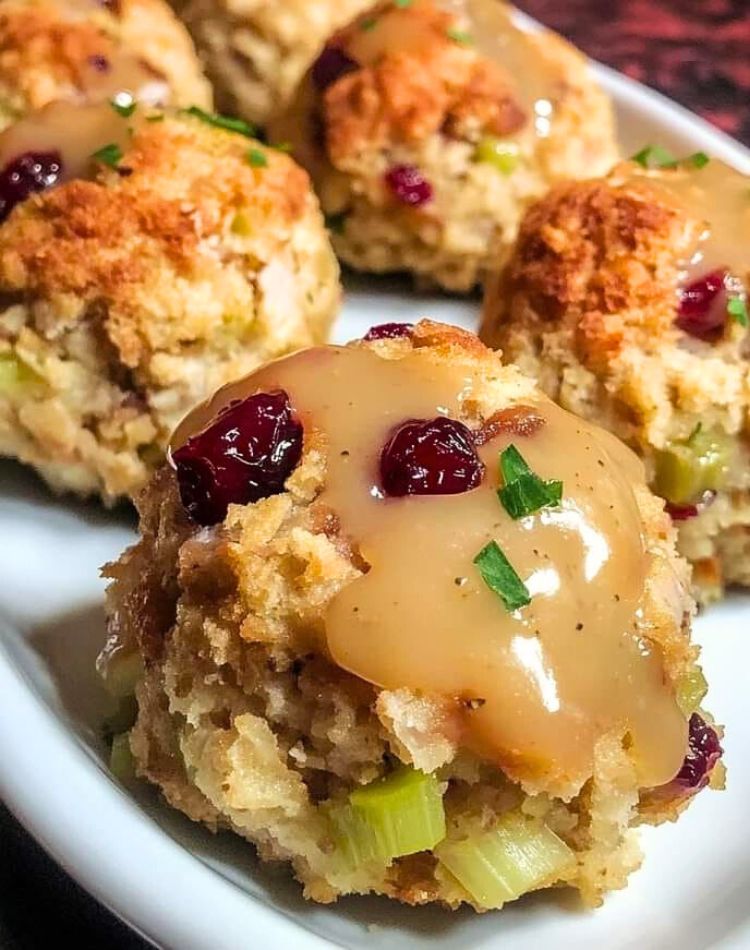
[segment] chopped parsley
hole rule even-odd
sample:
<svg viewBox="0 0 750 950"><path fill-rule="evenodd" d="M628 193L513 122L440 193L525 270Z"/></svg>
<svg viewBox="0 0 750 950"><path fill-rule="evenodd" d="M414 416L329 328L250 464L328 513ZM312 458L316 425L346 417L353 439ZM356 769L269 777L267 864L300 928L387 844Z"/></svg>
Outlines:
<svg viewBox="0 0 750 950"><path fill-rule="evenodd" d="M477 567L482 578L487 586L500 597L508 611L514 611L530 603L531 597L527 588L498 545L493 539L476 556L473 562Z"/></svg>
<svg viewBox="0 0 750 950"><path fill-rule="evenodd" d="M145 117L147 122L152 123L156 123L164 121L165 117L164 113L154 113L156 114L149 115Z"/></svg>
<svg viewBox="0 0 750 950"><path fill-rule="evenodd" d="M270 147L278 151L282 152L286 154L291 153L293 147L290 142L282 142L280 143L271 144Z"/></svg>
<svg viewBox="0 0 750 950"><path fill-rule="evenodd" d="M134 98L128 93L119 93L110 100L110 105L115 112L122 117L127 118L131 116L137 108L137 104Z"/></svg>
<svg viewBox="0 0 750 950"><path fill-rule="evenodd" d="M268 164L268 160L264 152L256 148L251 148L246 155L246 159L251 166L257 168L266 167Z"/></svg>
<svg viewBox="0 0 750 950"><path fill-rule="evenodd" d="M510 516L515 520L525 517L542 508L559 504L562 497L562 481L544 481L532 471L514 445L510 445L500 454L500 467L505 485L498 490L498 498Z"/></svg>
<svg viewBox="0 0 750 950"><path fill-rule="evenodd" d="M689 156L685 161L697 169L702 169L711 161L710 157L705 152L699 151Z"/></svg>
<svg viewBox="0 0 750 950"><path fill-rule="evenodd" d="M403 9L407 8L411 6L412 0L393 0L394 6Z"/></svg>
<svg viewBox="0 0 750 950"><path fill-rule="evenodd" d="M648 145L631 157L631 161L635 162L645 168L676 168L678 163L677 160L671 152L665 148L659 145Z"/></svg>
<svg viewBox="0 0 750 950"><path fill-rule="evenodd" d="M659 145L648 145L629 159L647 169L676 169L679 165L690 166L696 169L702 169L712 160L705 152L699 151L692 154L683 159L678 159L667 149Z"/></svg>
<svg viewBox="0 0 750 950"><path fill-rule="evenodd" d="M742 297L733 297L728 302L727 307L727 311L734 320L743 327L747 328L750 324L750 317L748 313L747 301Z"/></svg>
<svg viewBox="0 0 750 950"><path fill-rule="evenodd" d="M376 26L377 22L377 17L368 17L360 21L359 25L361 30L366 31L370 31Z"/></svg>
<svg viewBox="0 0 750 950"><path fill-rule="evenodd" d="M447 37L456 43L463 45L472 45L473 39L470 33L464 30L457 28L448 28L446 32Z"/></svg>
<svg viewBox="0 0 750 950"><path fill-rule="evenodd" d="M91 154L91 158L95 161L99 162L113 168L117 168L123 157L123 152L119 145L115 143L109 143Z"/></svg>
<svg viewBox="0 0 750 950"><path fill-rule="evenodd" d="M232 132L240 134L250 138L254 138L256 134L256 128L249 123L237 118L229 117L214 113L207 112L196 106L192 106L181 111L185 114L187 114L199 119L207 124Z"/></svg>

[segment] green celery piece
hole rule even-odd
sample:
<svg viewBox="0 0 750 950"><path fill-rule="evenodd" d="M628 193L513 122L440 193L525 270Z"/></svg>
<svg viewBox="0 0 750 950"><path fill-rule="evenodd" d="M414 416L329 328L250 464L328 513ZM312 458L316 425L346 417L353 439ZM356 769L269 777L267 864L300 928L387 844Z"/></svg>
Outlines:
<svg viewBox="0 0 750 950"><path fill-rule="evenodd" d="M750 323L750 317L748 313L747 301L742 297L734 297L727 302L727 311L734 321L743 327L747 328Z"/></svg>
<svg viewBox="0 0 750 950"><path fill-rule="evenodd" d="M702 429L693 433L688 441L670 443L655 456L655 474L653 487L657 494L674 504L687 504L697 502L704 491L719 489L723 486L732 456L732 442L728 437L717 431Z"/></svg>
<svg viewBox="0 0 750 950"><path fill-rule="evenodd" d="M136 685L143 676L144 668L142 656L137 650L124 651L113 654L103 666L102 675L106 689L114 698L121 699L134 695Z"/></svg>
<svg viewBox="0 0 750 950"><path fill-rule="evenodd" d="M493 136L485 136L477 143L474 158L477 162L486 163L492 165L505 175L510 175L517 169L519 158L519 150L516 143L504 141Z"/></svg>
<svg viewBox="0 0 750 950"><path fill-rule="evenodd" d="M513 611L527 605L531 600L529 591L494 539L486 545L473 560L487 586L500 597L508 611Z"/></svg>
<svg viewBox="0 0 750 950"><path fill-rule="evenodd" d="M440 784L435 777L403 765L390 775L353 791L345 805L329 805L328 812L336 832L338 844L351 864L355 866L370 861L389 862L397 857L431 849L445 837L445 817Z"/></svg>
<svg viewBox="0 0 750 950"><path fill-rule="evenodd" d="M25 363L13 353L0 353L0 394L17 395L21 393L32 385L40 381L40 377Z"/></svg>
<svg viewBox="0 0 750 950"><path fill-rule="evenodd" d="M531 890L550 885L564 877L576 863L574 853L556 834L543 823L514 811L502 816L495 827L488 831L483 831L459 841L446 840L435 848L435 855L481 908L495 909Z"/></svg>
<svg viewBox="0 0 750 950"><path fill-rule="evenodd" d="M130 732L124 732L114 736L111 749L109 765L111 773L122 782L132 781L136 776L135 763L130 744Z"/></svg>
<svg viewBox="0 0 750 950"><path fill-rule="evenodd" d="M676 697L678 705L685 716L689 717L698 710L708 690L708 685L701 668L697 666L690 672L685 674L678 679L676 687Z"/></svg>

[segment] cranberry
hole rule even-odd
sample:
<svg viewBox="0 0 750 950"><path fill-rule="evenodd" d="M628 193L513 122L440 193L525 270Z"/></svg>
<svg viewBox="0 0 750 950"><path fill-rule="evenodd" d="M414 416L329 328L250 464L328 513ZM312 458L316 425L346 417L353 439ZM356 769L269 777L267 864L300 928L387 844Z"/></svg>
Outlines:
<svg viewBox="0 0 750 950"><path fill-rule="evenodd" d="M282 492L286 480L298 463L301 455L303 435L302 425L293 415L287 394L281 391L261 393L230 403L207 428L192 437L171 455L176 472L182 503L192 519L202 525L211 525L224 520L229 504L246 504Z"/></svg>
<svg viewBox="0 0 750 950"><path fill-rule="evenodd" d="M48 152L28 152L19 156L6 165L0 172L0 221L5 220L17 204L28 198L30 194L42 191L57 184L63 174L63 163L60 154L56 151Z"/></svg>
<svg viewBox="0 0 750 950"><path fill-rule="evenodd" d="M371 341L383 339L390 339L407 337L411 336L413 325L408 323L401 323L393 322L378 325L371 327L365 335L363 339L366 341Z"/></svg>
<svg viewBox="0 0 750 950"><path fill-rule="evenodd" d="M99 54L95 54L88 57L88 61L92 68L98 72L104 73L109 72L111 65L109 60L104 56Z"/></svg>
<svg viewBox="0 0 750 950"><path fill-rule="evenodd" d="M693 712L689 724L689 745L688 752L682 766L673 783L687 790L696 791L705 786L709 779L712 770L720 758L723 752L717 733L699 714Z"/></svg>
<svg viewBox="0 0 750 950"><path fill-rule="evenodd" d="M425 178L420 169L415 166L403 164L391 167L385 174L385 182L393 194L400 202L414 207L418 207L430 201L433 196L433 190L431 185Z"/></svg>
<svg viewBox="0 0 750 950"><path fill-rule="evenodd" d="M355 71L359 68L359 64L340 48L335 46L326 46L312 67L312 79L315 86L320 92L324 92L329 86L348 73Z"/></svg>
<svg viewBox="0 0 750 950"><path fill-rule="evenodd" d="M698 516L705 508L712 504L716 497L716 492L712 490L706 490L701 497L700 501L695 504L677 504L665 501L665 510L674 521L686 521Z"/></svg>
<svg viewBox="0 0 750 950"><path fill-rule="evenodd" d="M718 269L707 274L681 289L676 325L690 335L706 341L714 341L720 336L727 321L727 302L725 284L728 275L726 270Z"/></svg>
<svg viewBox="0 0 750 950"><path fill-rule="evenodd" d="M386 494L391 496L459 494L479 486L484 473L484 467L476 452L471 431L460 422L443 417L430 420L410 420L399 425L382 450L380 462L381 483Z"/></svg>

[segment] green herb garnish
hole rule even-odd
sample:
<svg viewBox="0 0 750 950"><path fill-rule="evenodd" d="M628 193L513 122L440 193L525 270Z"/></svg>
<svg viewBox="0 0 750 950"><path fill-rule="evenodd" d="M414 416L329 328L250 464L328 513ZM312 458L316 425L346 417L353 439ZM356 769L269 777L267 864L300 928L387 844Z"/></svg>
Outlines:
<svg viewBox="0 0 750 950"><path fill-rule="evenodd" d="M698 151L689 156L685 161L697 169L702 169L711 161L710 157L705 153L701 151Z"/></svg>
<svg viewBox="0 0 750 950"><path fill-rule="evenodd" d="M256 134L256 128L249 123L243 120L236 118L224 116L220 114L207 112L196 106L192 106L181 111L184 113L195 117L208 124L222 129L240 134L250 138L254 138Z"/></svg>
<svg viewBox="0 0 750 950"><path fill-rule="evenodd" d="M411 4L413 0L393 0L394 6L403 9L408 8Z"/></svg>
<svg viewBox="0 0 750 950"><path fill-rule="evenodd" d="M270 147L274 149L283 153L288 154L292 152L293 148L292 144L289 142L282 142L280 143L270 144Z"/></svg>
<svg viewBox="0 0 750 950"><path fill-rule="evenodd" d="M448 38L457 43L463 45L472 45L473 39L469 32L456 28L450 28L445 31Z"/></svg>
<svg viewBox="0 0 750 950"><path fill-rule="evenodd" d="M361 30L366 31L370 31L376 26L377 22L377 18L373 17L368 17L360 21L359 25Z"/></svg>
<svg viewBox="0 0 750 950"><path fill-rule="evenodd" d="M562 481L544 481L532 471L514 445L510 445L500 455L501 474L505 483L497 492L499 499L510 516L515 520L525 517L542 508L559 504L562 496Z"/></svg>
<svg viewBox="0 0 750 950"><path fill-rule="evenodd" d="M669 150L659 145L649 145L631 157L631 161L635 162L645 168L673 168L677 167L678 162Z"/></svg>
<svg viewBox="0 0 750 950"><path fill-rule="evenodd" d="M265 154L260 149L254 148L248 151L246 155L246 159L251 166L257 168L266 167L268 164L268 160Z"/></svg>
<svg viewBox="0 0 750 950"><path fill-rule="evenodd" d="M117 168L123 157L123 152L119 145L115 143L109 143L91 154L91 158L95 161L99 162L113 168Z"/></svg>
<svg viewBox="0 0 750 950"><path fill-rule="evenodd" d="M135 99L127 93L120 93L110 100L110 105L115 112L122 117L127 118L133 114L137 106Z"/></svg>
<svg viewBox="0 0 750 950"><path fill-rule="evenodd" d="M750 318L748 312L747 303L745 299L741 297L733 297L728 302L727 307L727 311L734 320L742 326L747 328L750 324Z"/></svg>
<svg viewBox="0 0 750 950"><path fill-rule="evenodd" d="M486 545L472 561L477 567L483 580L490 589L500 597L508 611L514 611L530 603L531 597L527 588L508 560L497 543L493 540Z"/></svg>
<svg viewBox="0 0 750 950"><path fill-rule="evenodd" d="M152 123L156 123L164 121L165 117L164 113L154 113L156 114L149 115L145 117L147 122Z"/></svg>

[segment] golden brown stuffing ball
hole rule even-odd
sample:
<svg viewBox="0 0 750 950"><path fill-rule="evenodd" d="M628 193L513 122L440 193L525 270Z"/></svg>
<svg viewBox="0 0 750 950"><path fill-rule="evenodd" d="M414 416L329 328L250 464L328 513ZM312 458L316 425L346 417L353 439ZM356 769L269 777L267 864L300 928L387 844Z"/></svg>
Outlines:
<svg viewBox="0 0 750 950"><path fill-rule="evenodd" d="M513 240L523 209L557 180L605 173L615 161L616 151L610 103L593 79L582 56L553 33L526 34L513 25L510 8L496 0L470 0L451 4L430 0L392 1L363 15L332 37L306 78L286 115L270 125L273 140L291 142L300 161L309 169L333 231L334 245L341 259L356 269L374 272L408 271L423 281L459 292L472 289L501 246Z"/></svg>
<svg viewBox="0 0 750 950"><path fill-rule="evenodd" d="M265 0L188 0L181 4L180 14L191 33L215 90L218 105L223 111L241 116L250 122L263 124L286 107L302 78L332 34L370 6L373 0L287 0L278 3Z"/></svg>
<svg viewBox="0 0 750 950"><path fill-rule="evenodd" d="M537 379L544 390L566 408L609 428L643 456L652 488L665 498L678 527L680 549L694 565L695 580L703 600L717 598L728 584L750 585L750 377L747 294L750 281L750 179L701 153L679 163L655 150L644 150L637 162L623 163L607 179L561 185L526 214L517 243L488 287L481 336ZM647 168L653 153L665 167Z"/></svg>
<svg viewBox="0 0 750 950"><path fill-rule="evenodd" d="M262 859L288 861L311 899L328 903L343 894L376 892L410 903L470 904L479 910L497 907L529 890L566 883L594 905L641 862L632 827L674 818L702 785L721 783L719 734L698 708L706 689L689 636L691 614L687 564L675 554L673 524L646 486L638 459L613 437L553 405L532 383L462 330L424 321L413 328L391 324L369 332L369 342L301 351L226 387L187 419L173 438L172 466L160 469L140 498L141 540L108 568L109 639L99 665L114 692L137 694L137 721L113 743L113 768L126 770L131 752L139 775L158 785L170 804L213 829L230 828L256 845Z"/></svg>
<svg viewBox="0 0 750 950"><path fill-rule="evenodd" d="M211 107L211 90L203 75L189 35L163 0L0 0L0 128L56 99L77 102L101 101L123 90L153 104Z"/></svg>
<svg viewBox="0 0 750 950"><path fill-rule="evenodd" d="M0 315L0 453L33 465L55 489L100 494L107 503L138 490L162 458L169 432L190 407L224 382L277 355L324 339L339 303L338 267L307 175L289 157L231 129L238 123L195 110L192 114L154 112L145 107L116 109L107 104L79 107L60 102L49 106L0 135Z"/></svg>

